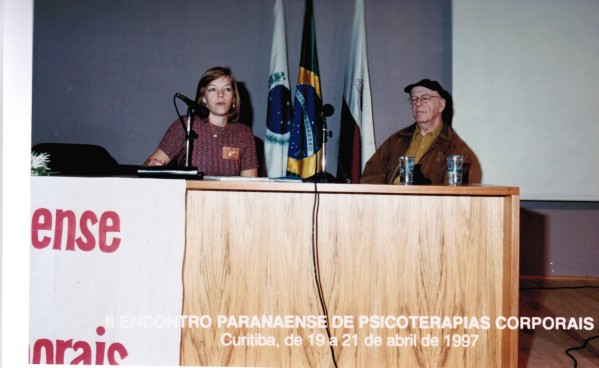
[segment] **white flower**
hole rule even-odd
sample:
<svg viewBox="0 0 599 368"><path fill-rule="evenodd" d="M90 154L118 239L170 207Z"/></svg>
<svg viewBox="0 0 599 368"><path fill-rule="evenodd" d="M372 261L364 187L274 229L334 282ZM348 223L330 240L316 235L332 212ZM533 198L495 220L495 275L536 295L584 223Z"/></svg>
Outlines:
<svg viewBox="0 0 599 368"><path fill-rule="evenodd" d="M35 176L46 175L50 175L50 169L48 165L50 161L49 155L47 153L43 153L31 152L31 174Z"/></svg>

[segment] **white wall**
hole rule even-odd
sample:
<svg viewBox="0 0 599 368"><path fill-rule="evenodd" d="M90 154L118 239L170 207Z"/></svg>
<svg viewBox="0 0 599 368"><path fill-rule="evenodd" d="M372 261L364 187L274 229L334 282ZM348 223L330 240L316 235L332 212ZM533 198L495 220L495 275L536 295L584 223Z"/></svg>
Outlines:
<svg viewBox="0 0 599 368"><path fill-rule="evenodd" d="M599 2L595 0L564 1L560 0L453 0L453 93L456 113L453 124L461 135L473 148L481 160L484 183L519 186L524 200L562 200L599 201L599 143L599 104L596 99L599 82L599 21Z"/></svg>
<svg viewBox="0 0 599 368"><path fill-rule="evenodd" d="M2 164L1 168L2 190L2 278L2 313L1 366L6 367L23 365L28 353L28 299L29 287L28 258L29 246L28 241L29 207L30 143L31 125L31 107L33 0L0 0L1 75L2 97L1 113L2 125Z"/></svg>

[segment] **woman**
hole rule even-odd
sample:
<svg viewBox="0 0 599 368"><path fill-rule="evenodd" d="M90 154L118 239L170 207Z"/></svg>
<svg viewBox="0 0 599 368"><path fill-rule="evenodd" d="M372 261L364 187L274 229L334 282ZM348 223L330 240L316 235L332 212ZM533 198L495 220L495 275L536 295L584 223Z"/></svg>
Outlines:
<svg viewBox="0 0 599 368"><path fill-rule="evenodd" d="M208 117L204 119L194 116L191 128L198 136L191 140L190 164L206 175L219 176L258 176L258 163L254 138L252 130L247 126L238 122L240 107L240 101L237 82L229 68L221 67L213 67L203 74L198 84L195 102L206 107L209 112ZM144 166L184 165L186 152L186 132L180 120L176 120L168 129L155 152L144 162ZM185 118L185 127L187 122Z"/></svg>

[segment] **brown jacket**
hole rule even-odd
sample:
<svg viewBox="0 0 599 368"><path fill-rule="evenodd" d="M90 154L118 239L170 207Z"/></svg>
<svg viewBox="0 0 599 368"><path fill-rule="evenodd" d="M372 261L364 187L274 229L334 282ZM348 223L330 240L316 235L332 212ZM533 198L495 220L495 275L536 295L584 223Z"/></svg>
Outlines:
<svg viewBox="0 0 599 368"><path fill-rule="evenodd" d="M447 156L451 155L460 154L464 156L463 184L481 183L482 173L480 164L475 154L449 125L444 124L438 137L432 144L415 167L414 184L430 184L439 185L447 183L446 173L447 169ZM416 122L410 126L399 131L389 137L367 162L361 178L361 183L379 184L392 183L394 178L398 176L399 157L405 154L409 147L412 136L416 128Z"/></svg>

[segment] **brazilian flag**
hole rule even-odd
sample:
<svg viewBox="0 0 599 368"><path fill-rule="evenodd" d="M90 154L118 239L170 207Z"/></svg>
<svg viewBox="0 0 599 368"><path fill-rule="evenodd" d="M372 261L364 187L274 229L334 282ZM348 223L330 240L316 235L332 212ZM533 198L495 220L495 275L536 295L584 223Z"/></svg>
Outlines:
<svg viewBox="0 0 599 368"><path fill-rule="evenodd" d="M321 133L316 125L317 113L322 109L322 101L317 52L312 0L306 0L306 5L303 29L300 66L294 101L294 109L290 134L287 167L287 175L308 178L321 171L322 142Z"/></svg>

